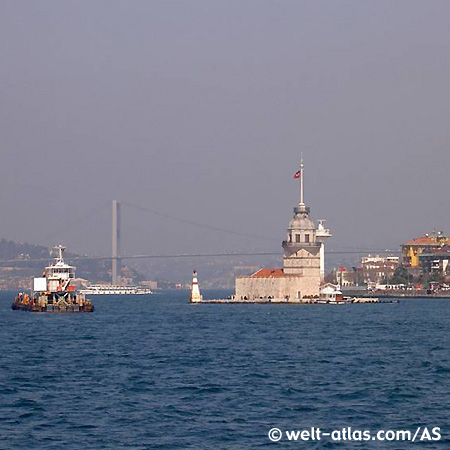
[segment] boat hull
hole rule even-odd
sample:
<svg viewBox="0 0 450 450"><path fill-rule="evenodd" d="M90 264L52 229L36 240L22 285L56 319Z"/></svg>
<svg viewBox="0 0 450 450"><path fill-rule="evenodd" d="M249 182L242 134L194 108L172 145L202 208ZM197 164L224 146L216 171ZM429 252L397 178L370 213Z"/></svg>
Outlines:
<svg viewBox="0 0 450 450"><path fill-rule="evenodd" d="M88 305L80 306L76 305L62 306L52 305L42 306L19 303L20 302L13 302L12 306L12 310L17 310L29 312L46 313L81 313L94 312L94 305Z"/></svg>

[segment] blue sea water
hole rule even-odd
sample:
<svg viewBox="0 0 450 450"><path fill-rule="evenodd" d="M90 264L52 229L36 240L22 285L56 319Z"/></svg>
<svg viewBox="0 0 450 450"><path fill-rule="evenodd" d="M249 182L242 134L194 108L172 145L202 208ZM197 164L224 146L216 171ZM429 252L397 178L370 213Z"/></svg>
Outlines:
<svg viewBox="0 0 450 450"><path fill-rule="evenodd" d="M187 291L171 291L148 296L94 297L96 311L92 314L35 314L10 310L13 293L0 292L0 448L5 450L172 449L256 449L277 446L281 448L423 448L450 448L450 332L450 300L405 300L398 304L374 305L189 305ZM348 427L365 430L415 430L418 426L441 427L442 439L433 443L371 442L332 442L329 438L318 442L271 442L266 434L273 426L283 430L305 429L313 426L328 431ZM225 296L227 292L208 292L208 297Z"/></svg>

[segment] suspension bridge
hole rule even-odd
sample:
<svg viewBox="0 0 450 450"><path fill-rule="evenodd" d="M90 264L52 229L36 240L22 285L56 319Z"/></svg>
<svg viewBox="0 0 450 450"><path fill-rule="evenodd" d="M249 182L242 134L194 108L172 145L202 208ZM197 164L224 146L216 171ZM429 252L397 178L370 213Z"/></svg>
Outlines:
<svg viewBox="0 0 450 450"><path fill-rule="evenodd" d="M209 230L215 232L279 243L280 239L240 231L217 226L171 215L153 208L136 205L115 200L112 203L112 212L111 255L105 256L71 256L70 261L103 260L111 260L112 276L112 284L119 285L122 260L153 259L210 258L218 258L280 256L282 250L272 251L250 251L228 252L196 253L148 254L135 254L129 255L121 253L121 215L122 205L165 219ZM328 250L326 255L343 255L384 254L395 255L400 254L398 250L368 248L348 248L339 250ZM93 209L48 235L47 238L51 238L62 229L66 231L87 219L106 206ZM17 265L33 262L47 262L49 258L26 258L16 259L0 259L0 264Z"/></svg>

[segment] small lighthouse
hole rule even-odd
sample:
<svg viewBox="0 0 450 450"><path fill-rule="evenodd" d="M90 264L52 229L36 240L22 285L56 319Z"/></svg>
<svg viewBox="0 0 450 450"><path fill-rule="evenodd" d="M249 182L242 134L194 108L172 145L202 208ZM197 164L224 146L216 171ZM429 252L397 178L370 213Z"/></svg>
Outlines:
<svg viewBox="0 0 450 450"><path fill-rule="evenodd" d="M192 287L191 290L190 301L191 303L200 302L204 299L203 298L200 292L197 276L197 271L194 270L193 273Z"/></svg>

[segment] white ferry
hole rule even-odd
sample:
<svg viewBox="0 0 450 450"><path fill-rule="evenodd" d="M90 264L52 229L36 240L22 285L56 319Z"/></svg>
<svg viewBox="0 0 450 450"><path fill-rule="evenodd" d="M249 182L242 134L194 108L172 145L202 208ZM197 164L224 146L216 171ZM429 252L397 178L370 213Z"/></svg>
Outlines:
<svg viewBox="0 0 450 450"><path fill-rule="evenodd" d="M137 286L131 286L109 285L91 285L81 290L80 289L80 293L91 295L148 295L153 293L150 288L145 288Z"/></svg>

